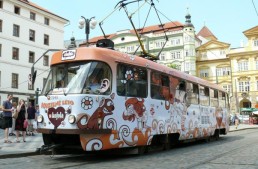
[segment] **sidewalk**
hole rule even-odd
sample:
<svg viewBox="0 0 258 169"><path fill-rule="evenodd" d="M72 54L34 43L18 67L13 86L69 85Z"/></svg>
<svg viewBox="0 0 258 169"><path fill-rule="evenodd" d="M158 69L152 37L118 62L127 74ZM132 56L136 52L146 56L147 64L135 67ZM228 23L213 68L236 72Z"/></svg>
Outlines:
<svg viewBox="0 0 258 169"><path fill-rule="evenodd" d="M3 130L0 129L0 158L20 157L28 155L33 155L38 154L40 153L36 151L39 147L40 149L43 144L42 134L38 133L35 134L35 136L26 136L26 142L23 142L21 136L20 138L21 142L19 143L16 142L16 136L9 136L9 140L10 140L14 143L4 143L4 135ZM236 130L235 126L230 126L230 132L247 129L253 128L257 128L258 130L258 125L252 125L244 124L240 124Z"/></svg>
<svg viewBox="0 0 258 169"><path fill-rule="evenodd" d="M22 136L19 137L20 141L18 144L16 141L16 136L9 136L8 139L13 142L11 143L4 143L4 130L0 129L0 158L6 158L15 156L16 157L28 155L33 154L40 154L36 151L39 147L40 149L43 144L42 134L38 133L35 134L35 136L26 136L26 142L23 142Z"/></svg>

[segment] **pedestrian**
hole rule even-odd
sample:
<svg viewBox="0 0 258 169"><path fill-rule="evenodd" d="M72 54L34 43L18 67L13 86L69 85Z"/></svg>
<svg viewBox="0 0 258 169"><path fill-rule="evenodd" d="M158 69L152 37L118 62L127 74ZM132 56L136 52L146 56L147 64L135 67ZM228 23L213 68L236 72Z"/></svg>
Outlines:
<svg viewBox="0 0 258 169"><path fill-rule="evenodd" d="M7 96L7 100L3 102L3 110L4 120L3 124L4 134L4 143L13 143L8 139L9 133L9 128L12 127L12 114L13 108L12 110L12 105L11 101L13 96L11 95L13 94L8 94Z"/></svg>
<svg viewBox="0 0 258 169"><path fill-rule="evenodd" d="M235 113L235 116L233 118L235 126L236 130L239 124L239 119Z"/></svg>
<svg viewBox="0 0 258 169"><path fill-rule="evenodd" d="M9 136L15 136L14 132L15 130L15 121L16 119L12 116L13 117L12 120L12 126L9 130ZM12 106L13 111L12 114L14 114L17 110L17 103L16 102L12 102L12 104L13 108Z"/></svg>
<svg viewBox="0 0 258 169"><path fill-rule="evenodd" d="M25 138L26 134L26 127L24 126L24 122L26 119L26 109L24 100L21 99L19 102L17 109L18 112L18 116L15 122L16 138L16 142L19 143L20 141L19 139L20 131L22 132L23 140L23 142L26 142Z"/></svg>
<svg viewBox="0 0 258 169"><path fill-rule="evenodd" d="M30 101L27 109L28 117L28 125L27 132L30 137L30 135L34 136L33 122L35 121L36 114L36 110L32 104Z"/></svg>
<svg viewBox="0 0 258 169"><path fill-rule="evenodd" d="M37 124L35 130L38 126L37 117L38 117L40 113L39 109L39 105L36 105L36 112L35 116L36 124ZM36 133L36 130L35 131Z"/></svg>

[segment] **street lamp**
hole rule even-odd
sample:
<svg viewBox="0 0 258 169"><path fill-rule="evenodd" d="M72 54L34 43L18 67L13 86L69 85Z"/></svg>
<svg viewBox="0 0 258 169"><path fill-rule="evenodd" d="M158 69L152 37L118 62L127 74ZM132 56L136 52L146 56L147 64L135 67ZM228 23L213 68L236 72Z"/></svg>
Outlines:
<svg viewBox="0 0 258 169"><path fill-rule="evenodd" d="M86 19L85 17L81 16L81 19L79 21L79 28L82 29L85 27L86 41L86 46L90 45L88 43L89 38L90 28L93 29L94 29L97 24L97 20L96 22L95 17L91 17L90 19Z"/></svg>

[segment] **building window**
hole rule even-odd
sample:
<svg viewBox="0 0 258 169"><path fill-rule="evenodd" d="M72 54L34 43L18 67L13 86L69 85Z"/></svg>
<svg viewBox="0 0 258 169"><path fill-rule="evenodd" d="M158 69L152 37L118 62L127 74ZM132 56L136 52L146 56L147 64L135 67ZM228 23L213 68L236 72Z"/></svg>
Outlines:
<svg viewBox="0 0 258 169"><path fill-rule="evenodd" d="M13 50L12 59L17 60L19 60L19 48L17 48L13 47Z"/></svg>
<svg viewBox="0 0 258 169"><path fill-rule="evenodd" d="M176 53L176 59L180 59L181 57L181 52L179 51L177 52Z"/></svg>
<svg viewBox="0 0 258 169"><path fill-rule="evenodd" d="M44 45L49 45L49 35L44 34Z"/></svg>
<svg viewBox="0 0 258 169"><path fill-rule="evenodd" d="M19 37L20 26L19 25L15 25L14 23L13 28L13 36Z"/></svg>
<svg viewBox="0 0 258 169"><path fill-rule="evenodd" d="M175 39L172 39L171 42L171 46L174 46L175 44Z"/></svg>
<svg viewBox="0 0 258 169"><path fill-rule="evenodd" d="M0 8L3 8L3 2L4 1L0 0Z"/></svg>
<svg viewBox="0 0 258 169"><path fill-rule="evenodd" d="M165 53L161 53L160 56L160 60L162 60L162 61L166 60L165 57Z"/></svg>
<svg viewBox="0 0 258 169"><path fill-rule="evenodd" d="M176 39L176 45L180 45L180 39Z"/></svg>
<svg viewBox="0 0 258 169"><path fill-rule="evenodd" d="M125 49L127 49L127 52L134 52L134 46L129 46Z"/></svg>
<svg viewBox="0 0 258 169"><path fill-rule="evenodd" d="M209 77L209 70L207 69L204 69L200 70L200 77Z"/></svg>
<svg viewBox="0 0 258 169"><path fill-rule="evenodd" d="M246 92L250 91L250 82L248 81L241 81L238 83L239 91L242 92Z"/></svg>
<svg viewBox="0 0 258 169"><path fill-rule="evenodd" d="M2 32L2 28L3 22L4 21L0 20L0 32Z"/></svg>
<svg viewBox="0 0 258 169"><path fill-rule="evenodd" d="M226 67L222 68L218 68L216 69L217 71L217 76L226 76L230 75L230 67Z"/></svg>
<svg viewBox="0 0 258 169"><path fill-rule="evenodd" d="M171 59L175 59L175 52L171 52Z"/></svg>
<svg viewBox="0 0 258 169"><path fill-rule="evenodd" d="M222 86L224 90L225 90L229 93L231 93L231 85L224 85Z"/></svg>
<svg viewBox="0 0 258 169"><path fill-rule="evenodd" d="M253 46L257 47L258 45L258 40L254 40L253 42Z"/></svg>
<svg viewBox="0 0 258 169"><path fill-rule="evenodd" d="M49 18L44 17L46 18L44 18L44 23L45 25L49 25Z"/></svg>
<svg viewBox="0 0 258 169"><path fill-rule="evenodd" d="M225 50L220 50L220 55L225 55L226 54Z"/></svg>
<svg viewBox="0 0 258 169"><path fill-rule="evenodd" d="M43 65L45 66L49 66L49 56L47 55L45 55L43 59Z"/></svg>
<svg viewBox="0 0 258 169"><path fill-rule="evenodd" d="M248 61L240 61L242 62L238 62L238 70L240 71L244 71L248 70Z"/></svg>
<svg viewBox="0 0 258 169"><path fill-rule="evenodd" d="M20 13L20 7L14 6L14 13L19 15Z"/></svg>
<svg viewBox="0 0 258 169"><path fill-rule="evenodd" d="M34 12L30 12L30 18L31 20L35 20L36 18L36 14Z"/></svg>
<svg viewBox="0 0 258 169"><path fill-rule="evenodd" d="M207 52L203 52L202 54L201 52L201 57L202 59L206 59L207 57Z"/></svg>
<svg viewBox="0 0 258 169"><path fill-rule="evenodd" d="M31 51L29 51L29 63L34 63L35 59L35 53Z"/></svg>
<svg viewBox="0 0 258 169"><path fill-rule="evenodd" d="M256 70L258 70L258 60L255 61L256 66Z"/></svg>
<svg viewBox="0 0 258 169"><path fill-rule="evenodd" d="M12 73L12 88L18 88L18 74Z"/></svg>
<svg viewBox="0 0 258 169"><path fill-rule="evenodd" d="M35 31L33 30L29 30L29 40L31 41L35 41Z"/></svg>
<svg viewBox="0 0 258 169"><path fill-rule="evenodd" d="M183 71L187 71L196 70L195 62L185 62L185 70Z"/></svg>

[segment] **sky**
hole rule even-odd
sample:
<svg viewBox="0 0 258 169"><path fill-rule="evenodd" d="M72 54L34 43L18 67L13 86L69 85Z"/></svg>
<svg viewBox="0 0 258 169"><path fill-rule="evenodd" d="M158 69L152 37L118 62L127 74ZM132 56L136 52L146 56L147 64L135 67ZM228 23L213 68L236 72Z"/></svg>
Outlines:
<svg viewBox="0 0 258 169"><path fill-rule="evenodd" d="M218 39L219 41L231 44L231 48L240 47L241 40L242 41L247 44L247 39L244 35L243 32L258 25L258 15L256 11L258 8L258 0L180 0L153 0L155 6L158 11L159 17L162 23L174 21L178 21L184 24L185 22L185 16L187 12L187 7L191 17L191 21L195 28L196 34L200 31L203 26L207 26ZM29 0L32 2L50 11L55 14L64 18L70 21L70 23L64 27L64 40L69 40L73 35L76 40L86 39L85 30L78 27L81 16L88 18L95 17L98 22L103 21L102 27L106 35L122 30L133 29L123 9L118 9L114 11L115 7L120 0L39 0ZM147 22L146 18L151 5L147 4L140 8L139 12L134 12L145 1L143 0L139 3L137 2L127 5L127 10L132 16L136 28L142 28L145 22L146 21L146 26L160 24L159 20L153 7L151 9ZM89 38L103 35L99 25L94 29L91 28ZM133 0L128 0L124 2L135 1Z"/></svg>

